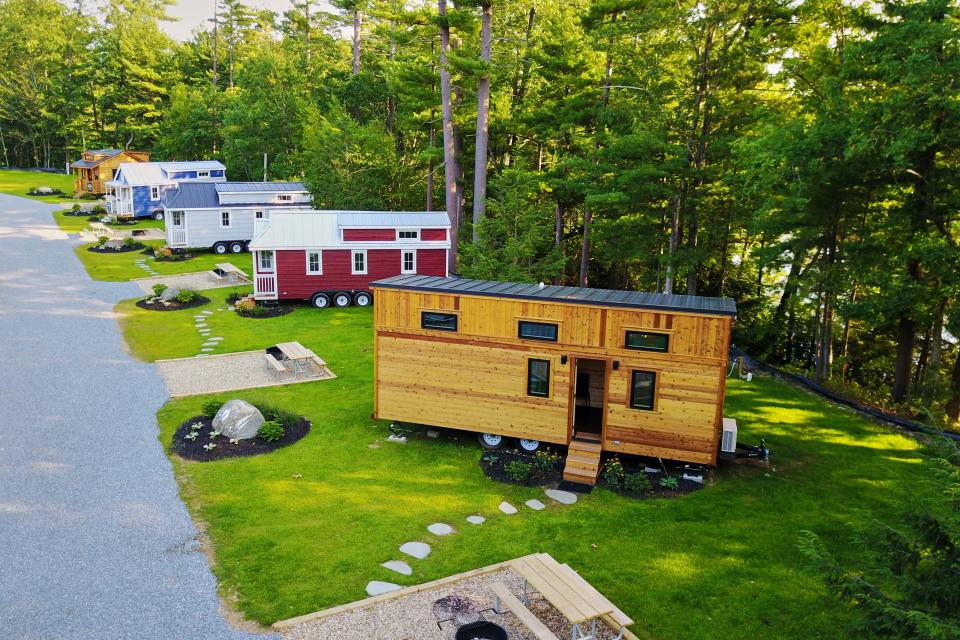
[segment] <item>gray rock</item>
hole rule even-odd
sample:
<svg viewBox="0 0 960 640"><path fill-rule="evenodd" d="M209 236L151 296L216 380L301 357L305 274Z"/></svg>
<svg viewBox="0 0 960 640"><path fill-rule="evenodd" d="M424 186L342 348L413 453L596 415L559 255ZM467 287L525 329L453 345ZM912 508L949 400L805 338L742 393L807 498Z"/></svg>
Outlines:
<svg viewBox="0 0 960 640"><path fill-rule="evenodd" d="M443 523L433 523L427 527L428 531L434 535L443 536L449 535L455 533L455 530L450 525Z"/></svg>
<svg viewBox="0 0 960 640"><path fill-rule="evenodd" d="M562 504L569 505L573 504L577 502L577 496L573 493L565 491L553 489L548 489L544 491L548 497Z"/></svg>
<svg viewBox="0 0 960 640"><path fill-rule="evenodd" d="M545 509L545 505L540 501L536 499L532 499L525 502L525 505L530 508L537 511Z"/></svg>
<svg viewBox="0 0 960 640"><path fill-rule="evenodd" d="M48 195L53 193L54 192L53 188L52 188L48 186L43 186L36 188L36 193L41 194Z"/></svg>
<svg viewBox="0 0 960 640"><path fill-rule="evenodd" d="M375 596L401 589L400 585L392 583L380 581L370 581L366 587L366 591L369 596Z"/></svg>
<svg viewBox="0 0 960 640"><path fill-rule="evenodd" d="M117 250L123 247L123 242L120 240L113 239L115 240L108 240L103 246L107 249Z"/></svg>
<svg viewBox="0 0 960 640"><path fill-rule="evenodd" d="M234 399L225 403L215 416L212 423L213 428L229 439L250 439L256 436L257 432L264 422L264 417L258 409L245 401Z"/></svg>
<svg viewBox="0 0 960 640"><path fill-rule="evenodd" d="M517 508L512 505L508 502L504 501L498 507L501 512L507 515L512 515L518 512Z"/></svg>
<svg viewBox="0 0 960 640"><path fill-rule="evenodd" d="M407 542L400 546L400 551L417 559L422 559L427 557L431 550L430 546L428 544L420 542Z"/></svg>
<svg viewBox="0 0 960 640"><path fill-rule="evenodd" d="M412 575L412 569L407 562L400 560L391 560L380 565L392 571L405 575Z"/></svg>
<svg viewBox="0 0 960 640"><path fill-rule="evenodd" d="M171 286L164 290L160 297L161 301L170 301L174 299L178 296L180 292L179 288Z"/></svg>
<svg viewBox="0 0 960 640"><path fill-rule="evenodd" d="M468 522L475 525L479 525L485 522L485 518L481 516L476 515L472 515L465 518Z"/></svg>

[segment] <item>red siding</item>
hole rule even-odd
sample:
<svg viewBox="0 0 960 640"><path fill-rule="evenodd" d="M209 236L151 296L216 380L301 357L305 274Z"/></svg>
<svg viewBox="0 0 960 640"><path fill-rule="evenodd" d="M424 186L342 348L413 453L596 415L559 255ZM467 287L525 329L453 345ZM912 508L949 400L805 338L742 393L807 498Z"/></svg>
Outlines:
<svg viewBox="0 0 960 640"><path fill-rule="evenodd" d="M396 233L395 229L343 229L343 237L344 241L392 241L396 240Z"/></svg>
<svg viewBox="0 0 960 640"><path fill-rule="evenodd" d="M323 275L307 275L305 252L301 250L277 251L275 256L278 294L280 299L308 299L317 291L354 290L367 289L370 282L401 274L401 249L367 249L367 275L351 275L351 249L337 250L324 250L322 254ZM441 276L446 275L446 249L417 249L417 274Z"/></svg>
<svg viewBox="0 0 960 640"><path fill-rule="evenodd" d="M447 240L447 229L421 229L421 240L426 241L443 241Z"/></svg>

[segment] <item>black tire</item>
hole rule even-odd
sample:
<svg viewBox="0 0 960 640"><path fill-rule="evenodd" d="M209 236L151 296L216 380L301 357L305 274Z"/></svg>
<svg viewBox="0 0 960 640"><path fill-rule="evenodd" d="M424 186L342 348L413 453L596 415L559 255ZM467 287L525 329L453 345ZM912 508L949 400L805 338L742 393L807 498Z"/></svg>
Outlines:
<svg viewBox="0 0 960 640"><path fill-rule="evenodd" d="M537 440L534 440L518 438L517 443L518 448L526 453L533 453L537 451L541 446L541 442Z"/></svg>
<svg viewBox="0 0 960 640"><path fill-rule="evenodd" d="M483 448L489 450L497 450L502 449L506 442L506 438L498 434L486 433L478 433L478 441ZM497 441L494 439L500 439Z"/></svg>
<svg viewBox="0 0 960 640"><path fill-rule="evenodd" d="M222 242L216 242L212 248L213 252L219 255L225 255L228 251L228 247L226 243Z"/></svg>
<svg viewBox="0 0 960 640"><path fill-rule="evenodd" d="M312 306L318 309L324 309L329 307L331 303L330 297L326 294L321 292L322 293L317 293L312 296L311 301Z"/></svg>
<svg viewBox="0 0 960 640"><path fill-rule="evenodd" d="M371 305L373 301L372 295L368 292L362 291L354 294L354 302L355 306L362 307L366 307Z"/></svg>
<svg viewBox="0 0 960 640"><path fill-rule="evenodd" d="M153 215L154 220L163 221L165 216L163 212L155 212Z"/></svg>
<svg viewBox="0 0 960 640"><path fill-rule="evenodd" d="M239 254L243 252L245 247L243 242L239 241L229 243L229 249L231 253L235 254Z"/></svg>
<svg viewBox="0 0 960 640"><path fill-rule="evenodd" d="M349 306L352 302L352 298L349 293L345 292L339 292L333 295L333 305L338 308L344 308Z"/></svg>

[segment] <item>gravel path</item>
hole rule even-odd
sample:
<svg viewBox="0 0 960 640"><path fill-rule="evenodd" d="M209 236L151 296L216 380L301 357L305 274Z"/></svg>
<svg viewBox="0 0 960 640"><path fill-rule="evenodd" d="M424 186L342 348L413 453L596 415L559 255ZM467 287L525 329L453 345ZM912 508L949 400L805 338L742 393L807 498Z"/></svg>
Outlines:
<svg viewBox="0 0 960 640"><path fill-rule="evenodd" d="M263 350L254 351L157 361L157 365L171 395L175 397L222 392L242 389L310 382L337 377L327 368L320 371L315 367L311 367L309 373L295 376L290 372L278 378L276 372L268 368Z"/></svg>
<svg viewBox="0 0 960 640"><path fill-rule="evenodd" d="M228 287L234 287L250 283L242 281L215 280L207 271L202 272L194 272L176 275L164 275L137 279L132 281L145 293L152 293L152 288L154 284L160 283L181 289L203 290ZM131 297L139 295L135 292ZM243 265L236 265L243 269Z"/></svg>
<svg viewBox="0 0 960 640"><path fill-rule="evenodd" d="M112 310L116 301L141 295L136 284L91 282L49 213L57 207L0 194L0 408L0 548L4 549L0 584L0 636L12 639L82 638L115 639L262 638L231 629L220 615L215 580L196 542L197 533L179 496L171 467L157 439L155 412L167 398L155 366L134 361L126 352Z"/></svg>

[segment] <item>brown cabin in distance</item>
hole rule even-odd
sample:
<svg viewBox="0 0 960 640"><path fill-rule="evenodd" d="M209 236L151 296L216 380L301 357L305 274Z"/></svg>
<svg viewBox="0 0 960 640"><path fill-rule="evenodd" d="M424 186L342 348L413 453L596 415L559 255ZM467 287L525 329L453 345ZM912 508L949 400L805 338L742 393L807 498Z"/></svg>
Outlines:
<svg viewBox="0 0 960 640"><path fill-rule="evenodd" d="M737 307L728 299L408 275L374 281L375 343L375 417L479 432L482 446L498 448L508 436L529 452L544 442L569 446L564 478L577 482L595 484L602 450L715 466L719 452L730 334Z"/></svg>
<svg viewBox="0 0 960 640"><path fill-rule="evenodd" d="M87 150L83 152L80 160L71 164L71 169L74 179L74 194L78 196L85 193L100 195L106 195L106 188L105 183L113 179L121 163L148 162L150 158L149 152L118 149L101 149L97 150Z"/></svg>

